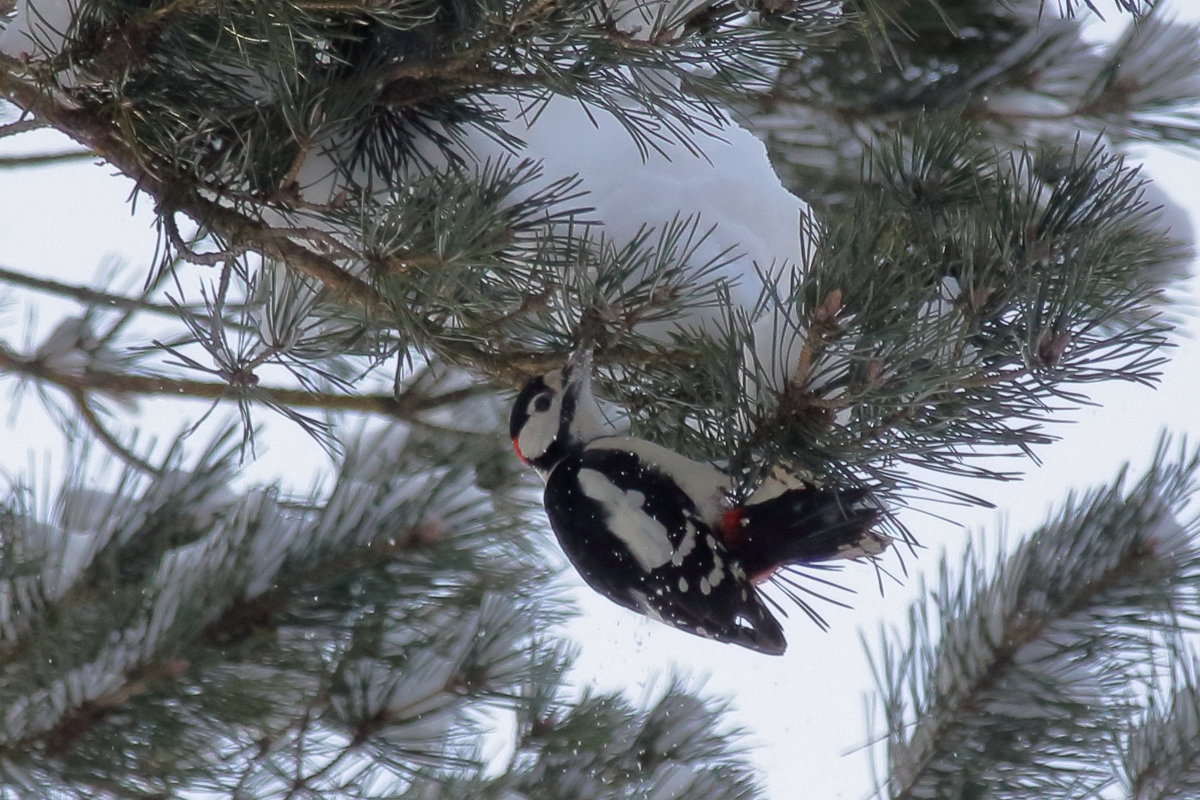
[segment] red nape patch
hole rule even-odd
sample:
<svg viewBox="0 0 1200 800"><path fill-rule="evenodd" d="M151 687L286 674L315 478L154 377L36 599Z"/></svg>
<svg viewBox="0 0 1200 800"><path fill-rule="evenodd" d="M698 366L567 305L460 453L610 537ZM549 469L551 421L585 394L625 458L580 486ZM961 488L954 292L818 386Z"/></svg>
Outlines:
<svg viewBox="0 0 1200 800"><path fill-rule="evenodd" d="M528 464L529 462L527 458L523 455L519 447L518 438L514 437L512 441L513 448L516 455L523 463Z"/></svg>
<svg viewBox="0 0 1200 800"><path fill-rule="evenodd" d="M723 513L720 526L720 532L721 538L726 547L733 551L743 542L745 522L741 508L732 508Z"/></svg>

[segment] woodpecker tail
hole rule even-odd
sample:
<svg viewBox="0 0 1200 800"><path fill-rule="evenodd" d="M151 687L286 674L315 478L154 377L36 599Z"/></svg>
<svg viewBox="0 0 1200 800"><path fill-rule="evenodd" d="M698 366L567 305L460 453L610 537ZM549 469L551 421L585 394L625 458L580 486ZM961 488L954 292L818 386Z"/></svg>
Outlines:
<svg viewBox="0 0 1200 800"><path fill-rule="evenodd" d="M787 643L781 625L757 597L753 604L749 606L732 627L708 635L720 640L738 644L766 655L781 655L786 651Z"/></svg>
<svg viewBox="0 0 1200 800"><path fill-rule="evenodd" d="M871 530L880 517L880 511L869 503L869 494L865 489L831 490L804 487L789 489L763 501L742 506L727 513L722 526L722 534L729 551L736 556L749 577L756 582L766 579L776 570L786 565L875 556L883 552L891 542L890 536Z"/></svg>

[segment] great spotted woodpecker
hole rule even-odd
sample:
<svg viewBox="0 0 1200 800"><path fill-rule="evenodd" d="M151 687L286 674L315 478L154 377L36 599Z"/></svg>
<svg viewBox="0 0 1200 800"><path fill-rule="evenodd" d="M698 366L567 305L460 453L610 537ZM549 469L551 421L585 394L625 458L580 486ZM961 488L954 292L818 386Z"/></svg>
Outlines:
<svg viewBox="0 0 1200 800"><path fill-rule="evenodd" d="M510 432L517 457L535 469L545 482L544 503L550 523L565 554L589 586L618 604L691 633L770 654L782 654L787 645L780 625L765 605L756 585L787 565L878 555L891 539L871 530L879 511L863 504L867 495L862 490L836 491L807 487L776 490L771 497L736 506L731 501L731 478L712 465L691 460L665 447L638 438L612 435L603 422L591 388L590 355L584 355L566 366L529 381L516 398L510 417Z"/></svg>

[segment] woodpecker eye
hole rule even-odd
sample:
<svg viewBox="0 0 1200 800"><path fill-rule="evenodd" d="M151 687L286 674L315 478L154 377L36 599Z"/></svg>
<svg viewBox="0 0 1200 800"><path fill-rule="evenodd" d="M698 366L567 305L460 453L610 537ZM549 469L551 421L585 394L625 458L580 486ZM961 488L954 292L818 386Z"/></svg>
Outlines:
<svg viewBox="0 0 1200 800"><path fill-rule="evenodd" d="M552 403L551 397L547 394L542 394L535 398L533 403L533 407L536 412L544 412L548 410Z"/></svg>

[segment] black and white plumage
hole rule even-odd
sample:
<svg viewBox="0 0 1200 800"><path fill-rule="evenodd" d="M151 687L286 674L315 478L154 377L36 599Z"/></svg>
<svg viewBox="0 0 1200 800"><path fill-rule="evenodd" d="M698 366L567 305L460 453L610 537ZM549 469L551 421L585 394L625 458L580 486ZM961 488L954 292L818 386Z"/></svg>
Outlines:
<svg viewBox="0 0 1200 800"><path fill-rule="evenodd" d="M590 358L585 356L564 368L531 380L518 395L510 417L510 432L517 456L536 469L546 482L544 504L552 527L565 554L589 586L620 605L692 633L771 654L782 654L787 645L780 625L767 608L755 585L786 565L876 555L886 547L890 539L871 530L878 512L862 505L866 493L778 487L771 495L735 508L730 501L730 478L719 470L643 439L611 435L602 421L591 389Z"/></svg>

